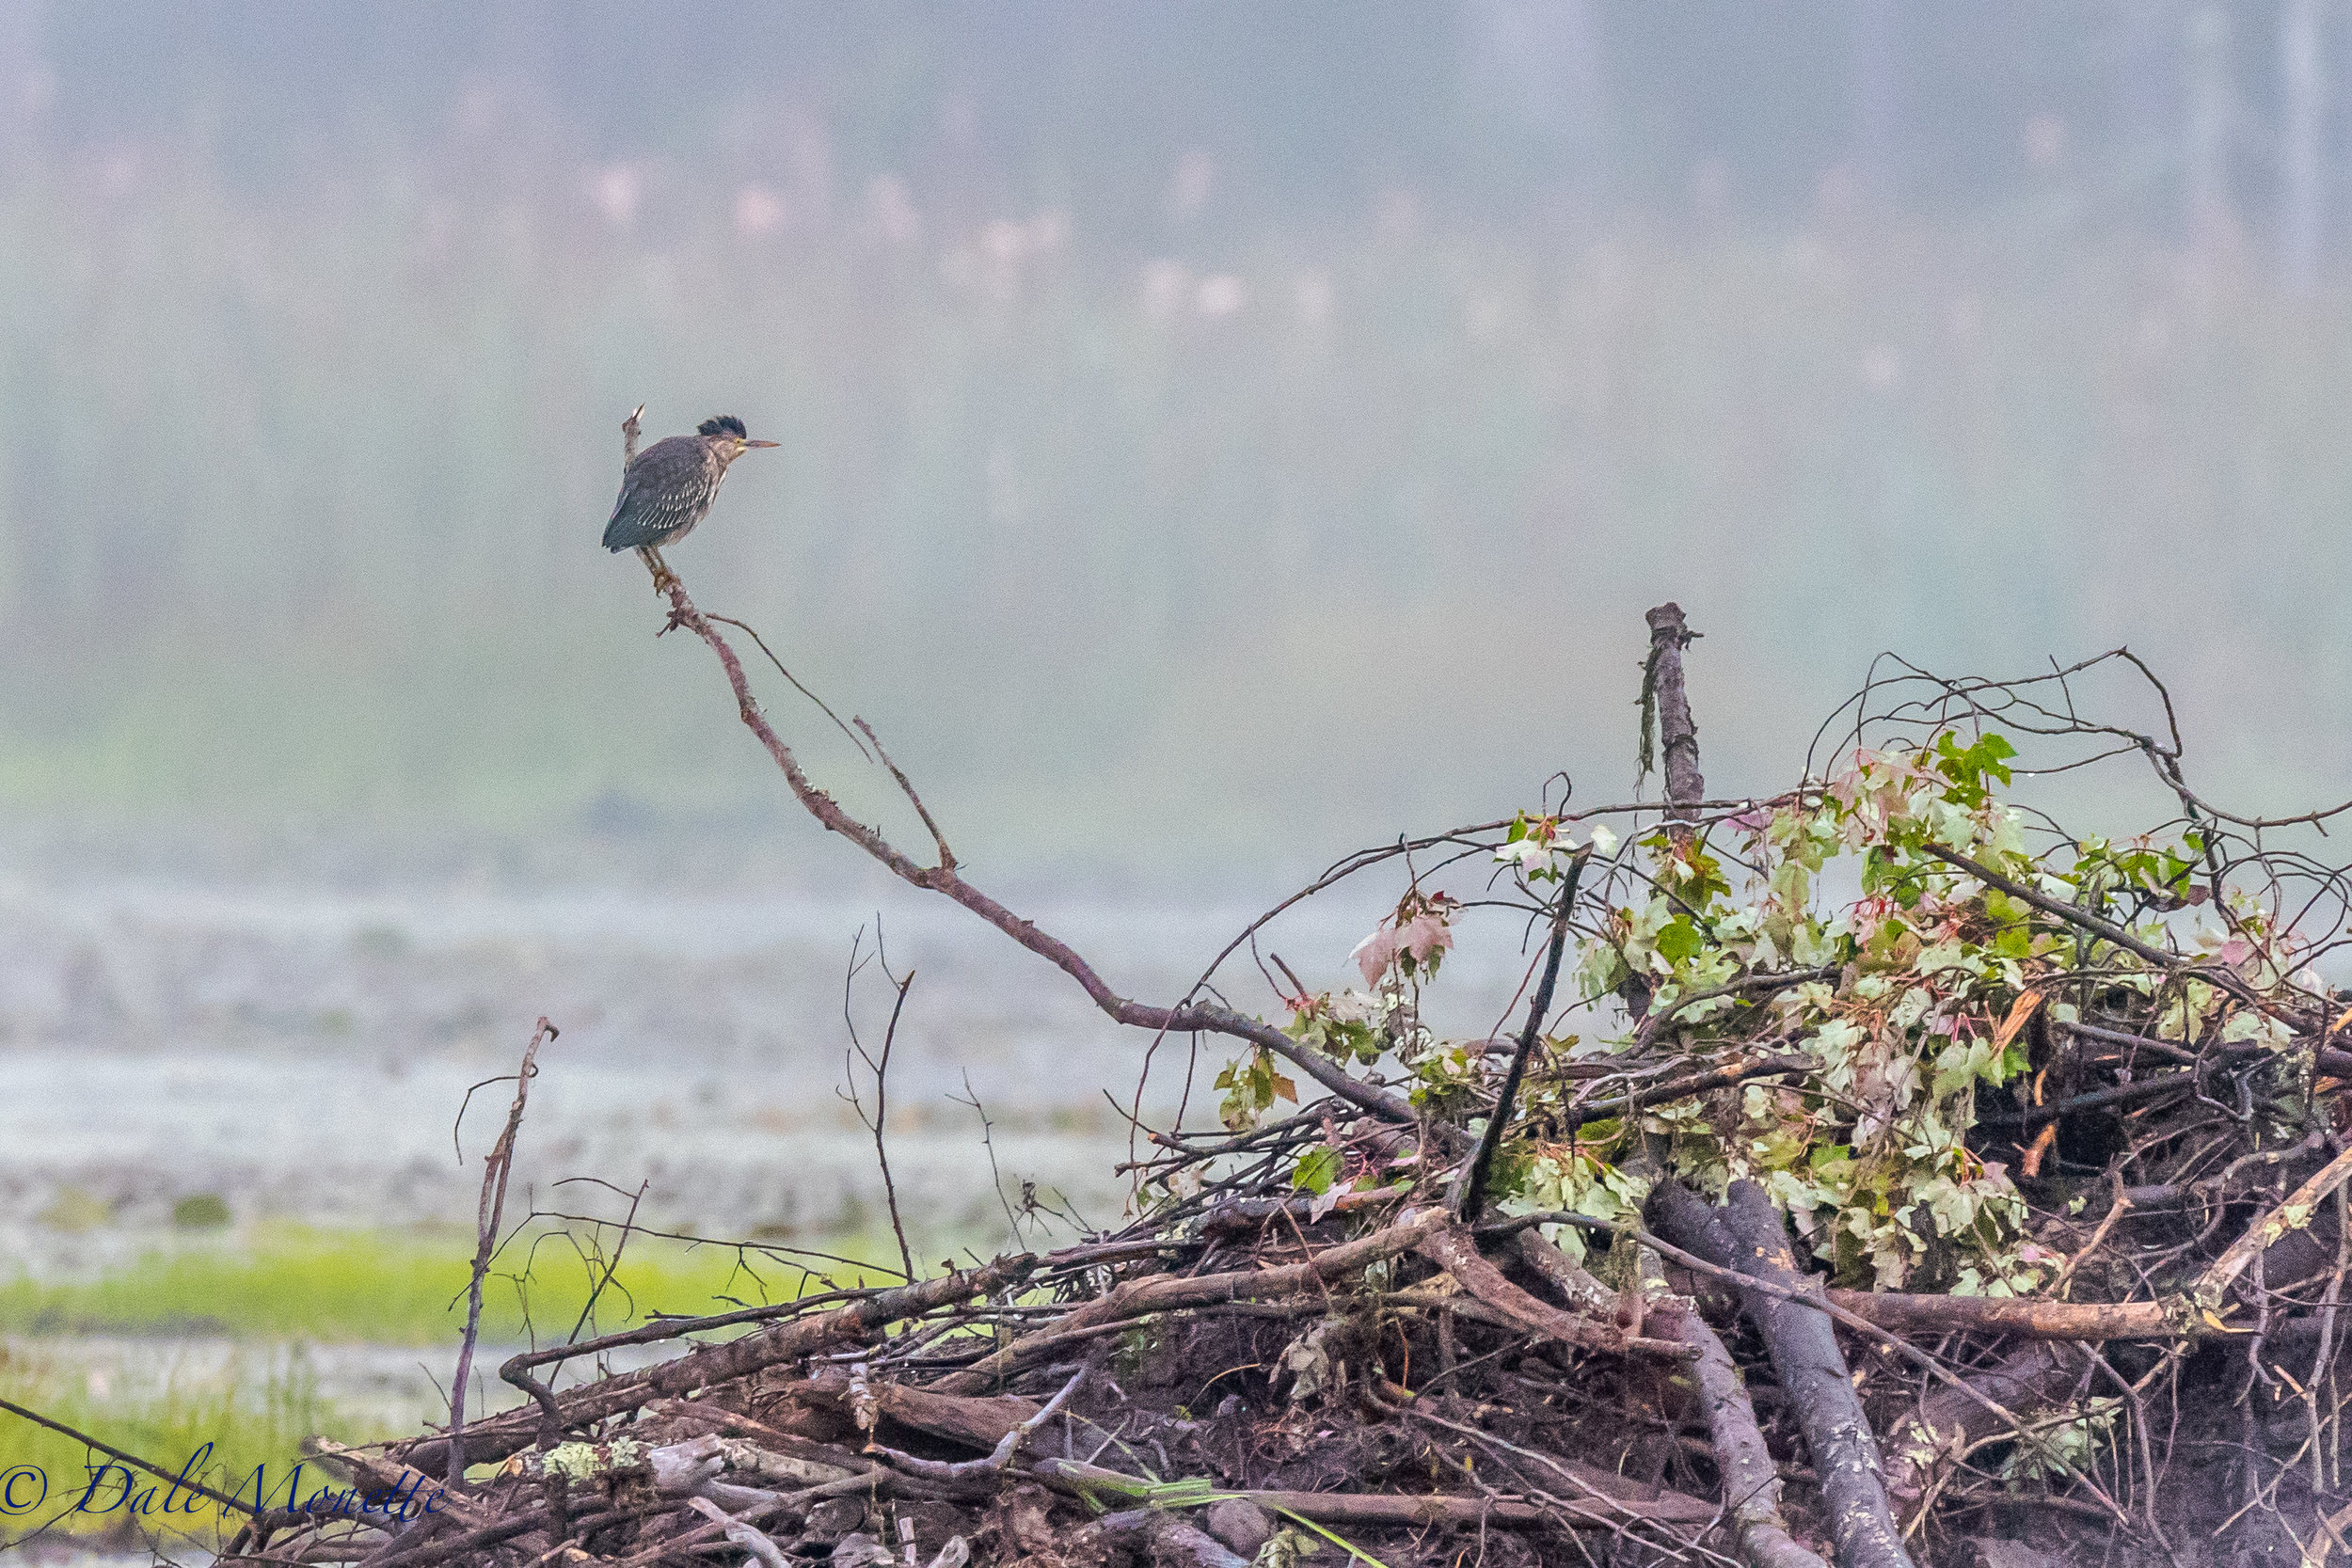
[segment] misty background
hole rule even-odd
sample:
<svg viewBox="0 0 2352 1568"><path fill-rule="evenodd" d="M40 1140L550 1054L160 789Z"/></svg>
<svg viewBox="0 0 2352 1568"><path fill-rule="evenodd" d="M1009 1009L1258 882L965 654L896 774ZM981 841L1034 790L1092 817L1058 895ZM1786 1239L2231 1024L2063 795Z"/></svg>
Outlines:
<svg viewBox="0 0 2352 1568"><path fill-rule="evenodd" d="M699 644L671 636L641 565L599 549L631 407L657 437L729 412L783 450L748 455L675 564L706 610L744 619L835 709L872 721L981 884L1087 954L1125 995L1172 1001L1243 924L1347 850L1534 806L1562 769L1587 805L1632 791L1643 610L1673 597L1705 636L1689 661L1708 780L1722 794L1781 789L1881 649L1952 673L2021 674L2128 642L2170 681L2201 791L2238 810L2299 811L2351 796L2352 0L798 0L714 8L555 0L0 2L0 1392L126 1435L195 1387L242 1409L270 1403L250 1357L319 1341L320 1430L408 1431L435 1406L502 1085L463 1100L552 1018L510 1208L620 1212L675 1228L895 1258L868 1134L841 1099L849 1013L873 1044L889 999L878 970L845 987L853 935L918 974L892 1064L890 1150L920 1259L1039 1240L1024 1183L1077 1227L1109 1224L1129 1200L1130 1113L1203 1125L1225 1049L1147 1044L964 911L887 881L794 806ZM1493 1033L1526 969L1519 921L1474 911L1428 1006L1448 1035ZM1406 874L1395 863L1288 914L1263 941L1312 987L1333 985ZM822 716L755 661L752 678L820 784L913 847L920 825ZM2137 832L2172 810L2133 762L2043 791L2082 830ZM690 1312L728 1298L705 1247L630 1304ZM2099 717L2155 728L2151 694L2102 674L2080 692ZM1236 1006L1279 1015L1247 950L1221 978Z"/></svg>
<svg viewBox="0 0 2352 1568"><path fill-rule="evenodd" d="M1627 796L1642 608L1675 596L1707 635L1692 670L1709 777L1724 788L1775 788L1883 647L1948 669L2007 673L2129 641L2171 677L2207 788L2250 806L2312 805L2347 770L2346 404L2352 402L2352 15L2324 0L2234 5L1533 0L655 6L539 1L80 7L7 0L0 43L0 789L20 838L151 863L170 846L389 843L394 863L566 848L565 865L642 842L722 847L705 865L826 878L845 857L798 820L700 651L667 640L640 566L596 547L618 480L618 421L641 400L653 436L731 411L785 450L747 460L675 563L706 607L747 619L834 706L869 717L983 872L1246 882L1406 832L1505 815L1565 768L1588 801ZM830 785L883 813L887 786L771 673L770 704Z"/></svg>

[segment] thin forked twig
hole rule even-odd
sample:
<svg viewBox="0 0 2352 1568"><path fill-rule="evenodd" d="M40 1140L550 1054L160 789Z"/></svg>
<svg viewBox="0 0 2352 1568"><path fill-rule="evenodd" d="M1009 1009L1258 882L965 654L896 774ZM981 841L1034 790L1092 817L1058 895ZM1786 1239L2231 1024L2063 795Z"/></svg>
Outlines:
<svg viewBox="0 0 2352 1568"><path fill-rule="evenodd" d="M545 1016L539 1018L516 1076L516 1092L505 1124L486 1161L478 1212L477 1243L468 1291L468 1312L462 1345L451 1391L447 1479L453 1485L463 1481L466 1461L463 1438L466 1393L478 1338L485 1279L496 1250L517 1132L524 1115L530 1084L535 1073L538 1049L561 1033Z"/></svg>
<svg viewBox="0 0 2352 1568"><path fill-rule="evenodd" d="M879 1055L867 1051L859 1036L850 991L864 964L853 942L850 967L845 978L843 1010L852 1052L873 1077L875 1104L870 1117L867 1114L852 1069L845 1096L872 1136L893 1230L902 1258L904 1278L911 1282L915 1278L915 1266L906 1234L886 1152L887 1074L898 1023L916 974L911 969L902 978L890 972L878 924L876 956L884 974L895 989L895 997Z"/></svg>
<svg viewBox="0 0 2352 1568"><path fill-rule="evenodd" d="M802 683L769 648L758 632L747 623L732 617L706 612L707 619L735 626L749 635L763 653L791 685L824 713L870 763L874 759L863 742L822 700ZM859 721L859 727L864 728L863 721Z"/></svg>
<svg viewBox="0 0 2352 1568"><path fill-rule="evenodd" d="M855 717L854 723L871 744L875 753L913 805L921 820L933 838L942 868L952 870L957 866L957 860L942 831L908 778L883 748L870 724L861 717Z"/></svg>

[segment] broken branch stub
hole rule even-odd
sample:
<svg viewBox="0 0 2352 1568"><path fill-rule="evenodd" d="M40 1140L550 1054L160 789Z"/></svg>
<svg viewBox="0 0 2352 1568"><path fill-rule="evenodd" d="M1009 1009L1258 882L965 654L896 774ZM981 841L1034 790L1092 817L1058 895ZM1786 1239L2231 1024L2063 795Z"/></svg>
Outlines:
<svg viewBox="0 0 2352 1568"><path fill-rule="evenodd" d="M1644 692L1653 714L1661 759L1669 830L1677 845L1687 843L1693 834L1690 823L1697 804L1707 797L1699 762L1699 749L1685 681L1683 654L1699 634L1689 629L1681 608L1671 600L1645 612L1651 639Z"/></svg>

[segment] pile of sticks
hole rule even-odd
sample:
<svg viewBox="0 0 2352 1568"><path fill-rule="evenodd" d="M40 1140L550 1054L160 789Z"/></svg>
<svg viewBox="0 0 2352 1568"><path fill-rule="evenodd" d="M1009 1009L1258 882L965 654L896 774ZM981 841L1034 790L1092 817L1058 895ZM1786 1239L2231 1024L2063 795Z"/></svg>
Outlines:
<svg viewBox="0 0 2352 1568"><path fill-rule="evenodd" d="M320 1446L361 1495L436 1501L399 1522L288 1510L253 1517L222 1561L501 1562L903 1561L1121 1559L1233 1568L1281 1532L1391 1565L1455 1557L1471 1542L1528 1561L1742 1560L1759 1565L1907 1561L1901 1530L1953 1455L2029 1422L2080 1380L2100 1341L2128 1338L2187 1346L2206 1335L2190 1302L2115 1306L1826 1291L1796 1266L1778 1214L1749 1184L1719 1211L1669 1185L1653 1232L1626 1233L1659 1274L1607 1285L1544 1239L1527 1217L1472 1227L1443 1204L1359 1203L1317 1216L1301 1197L1229 1198L1188 1218L895 1287L852 1290L596 1338L508 1360L501 1375L532 1397L506 1414L377 1450ZM1968 1376L1949 1374L1882 1444L1863 1405L1842 1341L1943 1370L1914 1339L2010 1340L2021 1349ZM737 1332L645 1369L551 1391L549 1367L635 1343ZM1785 1431L1760 1419L1714 1297L1735 1296ZM2207 1273L2219 1281L2257 1253L2266 1227L2255 1225ZM2338 1167L2307 1180L2281 1212L2309 1207ZM1796 1526L1781 1506L1785 1475L1807 1494Z"/></svg>
<svg viewBox="0 0 2352 1568"><path fill-rule="evenodd" d="M972 885L916 791L861 720L856 728L934 841L930 861L908 855L815 785L761 709L734 646L670 578L670 619L717 656L741 717L811 816L914 886L949 897L1074 979L1113 1022L1163 1036L1222 1037L1294 1069L1321 1091L1289 1117L1218 1132L1153 1132L1148 1201L1124 1227L923 1278L907 1249L903 1280L644 1327L512 1357L500 1370L521 1402L469 1423L460 1398L448 1427L377 1449L320 1448L366 1495L437 1497L437 1512L354 1521L346 1511L255 1513L222 1561L505 1564L750 1562L959 1568L963 1561L1283 1568L1303 1555L1375 1564L1745 1562L1756 1568L1898 1568L2005 1547L2007 1565L2082 1552L2107 1562L2187 1560L2233 1540L2325 1563L2352 1520L2338 1459L2348 1146L2335 1113L2349 1010L2322 988L2257 999L2279 1026L2258 1042L2167 1035L2161 989L2122 987L2086 957L2062 1019L2025 995L2013 1012L2032 1071L2014 1090L1980 1091L1969 1156L2014 1168L2035 1245L2060 1263L2029 1296L1835 1289L1763 1186L1735 1179L1713 1200L1654 1160L1640 1216L1506 1212L1496 1192L1533 1084L1583 1071L1543 1046L1578 902L1579 858L1540 919L1524 1027L1491 1047L1469 1099L1440 1105L1217 1000L1209 977L1266 922L1257 922L1172 1006L1120 997L1074 949ZM1633 1050L1549 1116L1548 1135L1683 1106L1703 1114L1818 1065L1764 1035L1733 1050L1628 988ZM1672 605L1652 611L1646 697L1662 744L1666 832L1692 836L1757 802L1706 800L1681 663L1692 636ZM1967 873L2080 936L2082 953L2128 952L2169 984L2237 984L2218 966L2150 944L2105 917L1964 860ZM532 1069L528 1056L485 1196L467 1358ZM1358 855L1267 914L1392 857L1444 846L1491 854L1501 822ZM623 1346L691 1344L670 1359L560 1386L559 1373ZM1386 1183L1309 1191L1300 1158L1319 1147ZM1939 681L1940 698L2022 721L2013 689ZM2194 801L2171 748L2136 736L2200 822L2241 822ZM2274 1107L2301 1096L2303 1132L2281 1144ZM1838 978L1791 967L1755 990ZM2339 899L2344 877L2299 865Z"/></svg>

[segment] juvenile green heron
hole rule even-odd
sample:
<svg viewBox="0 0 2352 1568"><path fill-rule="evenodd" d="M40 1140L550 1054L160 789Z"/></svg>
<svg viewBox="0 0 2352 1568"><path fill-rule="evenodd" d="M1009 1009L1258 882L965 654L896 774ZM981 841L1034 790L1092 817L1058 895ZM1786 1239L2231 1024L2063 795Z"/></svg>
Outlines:
<svg viewBox="0 0 2352 1568"><path fill-rule="evenodd" d="M777 447L777 442L749 438L742 420L729 415L703 420L695 435L667 437L636 453L637 414L633 414L624 426L627 444L623 485L601 542L612 552L636 548L653 572L658 593L673 578L659 548L687 535L707 515L731 464L747 450Z"/></svg>

